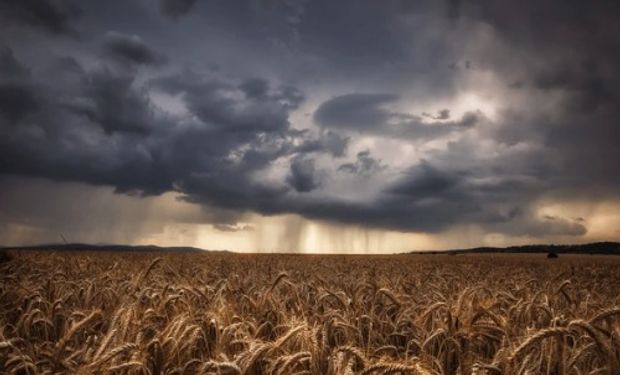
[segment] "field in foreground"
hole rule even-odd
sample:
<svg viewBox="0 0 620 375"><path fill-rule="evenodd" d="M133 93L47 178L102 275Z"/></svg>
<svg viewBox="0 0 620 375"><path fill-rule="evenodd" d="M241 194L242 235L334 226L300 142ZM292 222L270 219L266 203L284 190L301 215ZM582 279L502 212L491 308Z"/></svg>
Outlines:
<svg viewBox="0 0 620 375"><path fill-rule="evenodd" d="M12 259L0 264L0 372L10 374L64 373L97 374L525 374L620 374L620 258L592 256L564 256L550 261L542 255L514 256L320 256L280 255L12 252Z"/></svg>

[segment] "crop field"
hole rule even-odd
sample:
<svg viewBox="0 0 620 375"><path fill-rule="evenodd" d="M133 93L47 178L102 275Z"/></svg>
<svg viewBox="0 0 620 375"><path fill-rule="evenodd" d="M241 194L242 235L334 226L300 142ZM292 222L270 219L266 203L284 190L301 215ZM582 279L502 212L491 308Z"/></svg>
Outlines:
<svg viewBox="0 0 620 375"><path fill-rule="evenodd" d="M562 256L550 260L543 255L470 255L466 256L424 255L366 256L313 255L251 255L216 253L166 253L36 252L13 252L0 265L0 373L12 374L440 374L620 374L620 260L612 256Z"/></svg>

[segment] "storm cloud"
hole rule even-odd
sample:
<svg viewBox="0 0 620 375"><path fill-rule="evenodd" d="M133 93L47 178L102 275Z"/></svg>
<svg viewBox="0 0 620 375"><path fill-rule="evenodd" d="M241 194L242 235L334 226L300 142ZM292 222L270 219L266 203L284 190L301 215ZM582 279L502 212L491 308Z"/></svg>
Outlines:
<svg viewBox="0 0 620 375"><path fill-rule="evenodd" d="M261 215L294 214L310 219L407 232L438 233L471 224L485 233L538 238L583 237L591 224L560 211L548 213L545 208L566 202L620 201L620 178L618 172L620 128L620 39L615 20L620 14L618 2L527 2L393 1L206 2L176 1L110 3L104 13L96 1L44 1L0 1L0 89L0 174L14 178L35 178L113 188L116 193L140 197L177 193L184 202L227 214L201 217L222 231L235 233L252 227L236 220L246 212Z"/></svg>
<svg viewBox="0 0 620 375"><path fill-rule="evenodd" d="M126 35L111 31L106 34L103 46L105 52L110 56L124 63L134 64L155 65L163 64L166 60L165 56L149 47L138 35Z"/></svg>
<svg viewBox="0 0 620 375"><path fill-rule="evenodd" d="M465 130L476 125L484 116L479 112L466 112L459 121L436 121L425 123L422 116L388 110L384 105L397 101L398 96L387 94L345 94L331 99L321 104L314 114L315 121L322 126L337 129L342 129L401 138L423 139L427 140L443 136L456 131ZM447 120L445 111L433 120Z"/></svg>
<svg viewBox="0 0 620 375"><path fill-rule="evenodd" d="M9 24L19 24L53 34L75 34L73 23L81 14L81 10L77 2L61 0L26 0L22 1L2 0L0 3L0 14L2 19Z"/></svg>
<svg viewBox="0 0 620 375"><path fill-rule="evenodd" d="M162 13L174 19L186 14L189 12L196 2L196 0L160 0L160 6Z"/></svg>

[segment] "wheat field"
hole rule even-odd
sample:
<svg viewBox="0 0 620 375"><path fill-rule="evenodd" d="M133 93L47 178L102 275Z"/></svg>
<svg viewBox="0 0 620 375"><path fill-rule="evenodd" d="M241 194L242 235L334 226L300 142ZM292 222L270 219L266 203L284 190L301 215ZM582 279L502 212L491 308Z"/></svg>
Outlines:
<svg viewBox="0 0 620 375"><path fill-rule="evenodd" d="M361 256L204 254L14 252L0 264L0 372L10 374L458 374L620 374L620 259L601 256L564 256L550 261L542 255L483 255L453 256L433 255Z"/></svg>

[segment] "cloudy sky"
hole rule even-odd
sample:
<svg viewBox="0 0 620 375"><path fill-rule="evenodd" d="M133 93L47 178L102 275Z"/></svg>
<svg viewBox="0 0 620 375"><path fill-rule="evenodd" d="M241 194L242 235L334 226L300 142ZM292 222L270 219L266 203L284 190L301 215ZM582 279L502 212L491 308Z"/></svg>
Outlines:
<svg viewBox="0 0 620 375"><path fill-rule="evenodd" d="M261 0L257 1L194 0L63 1L59 0L0 0L0 242L5 245L62 242L61 235L71 242L183 245L242 251L380 252L548 242L574 243L620 239L620 2L614 1L458 1Z"/></svg>

